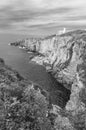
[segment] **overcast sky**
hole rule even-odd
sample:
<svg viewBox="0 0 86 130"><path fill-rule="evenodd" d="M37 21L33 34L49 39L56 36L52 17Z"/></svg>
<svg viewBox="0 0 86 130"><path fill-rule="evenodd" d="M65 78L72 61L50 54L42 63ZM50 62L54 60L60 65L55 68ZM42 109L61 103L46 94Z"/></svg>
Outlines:
<svg viewBox="0 0 86 130"><path fill-rule="evenodd" d="M69 29L72 28L86 28L86 0L0 0L0 32L6 32L19 33L38 34L50 34L58 32L59 29L63 29L63 27L65 27Z"/></svg>

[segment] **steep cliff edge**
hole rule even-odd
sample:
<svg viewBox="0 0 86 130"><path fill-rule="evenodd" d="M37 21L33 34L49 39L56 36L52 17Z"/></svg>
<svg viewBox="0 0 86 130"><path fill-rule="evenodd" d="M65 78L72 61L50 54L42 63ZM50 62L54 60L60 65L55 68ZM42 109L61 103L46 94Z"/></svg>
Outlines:
<svg viewBox="0 0 86 130"><path fill-rule="evenodd" d="M65 107L65 109L68 115L66 119L65 115L64 117L59 116L61 117L57 118L57 121L55 122L58 122L59 118L65 122L65 121L69 122L70 121L74 126L74 128L72 128L69 130L74 129L81 130L85 130L86 126L86 84L86 42L86 31L84 30L75 30L77 31L73 31L60 35L56 36L56 35L45 38L40 40L40 39L35 42L32 42L28 43L28 47L27 45L23 43L24 48L28 48L28 51L38 52L38 55L34 57L33 57L32 61L33 61L38 64L45 66L46 70L53 75L53 77L65 87L71 91L70 99ZM21 42L19 45L21 46ZM15 45L15 43L12 44ZM67 128L65 129L67 130Z"/></svg>

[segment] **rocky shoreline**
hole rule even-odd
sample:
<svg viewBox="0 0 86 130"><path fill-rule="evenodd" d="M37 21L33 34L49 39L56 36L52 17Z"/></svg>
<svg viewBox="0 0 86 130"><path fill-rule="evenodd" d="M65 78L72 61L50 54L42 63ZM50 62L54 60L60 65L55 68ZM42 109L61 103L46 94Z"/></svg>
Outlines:
<svg viewBox="0 0 86 130"><path fill-rule="evenodd" d="M85 130L86 128L86 104L86 100L85 102L86 96L86 62L85 64L86 58L86 31L84 30L75 30L59 35L53 35L53 36L42 39L38 39L37 41L33 42L26 42L26 40L22 42L18 42L16 45L16 42L12 43L11 44L11 45L16 46L22 46L29 51L38 53L38 55L34 56L31 60L38 64L43 65L46 69L46 70L52 74L55 79L65 87L71 91L71 93L70 98L65 107L65 109L67 114L68 115L64 116L59 115L57 119L57 130L60 121L61 125L59 130L62 130L63 124L65 124L65 130ZM66 122L66 124L64 123L61 122ZM39 55L39 53L41 54L43 55ZM69 127L70 125L70 129Z"/></svg>

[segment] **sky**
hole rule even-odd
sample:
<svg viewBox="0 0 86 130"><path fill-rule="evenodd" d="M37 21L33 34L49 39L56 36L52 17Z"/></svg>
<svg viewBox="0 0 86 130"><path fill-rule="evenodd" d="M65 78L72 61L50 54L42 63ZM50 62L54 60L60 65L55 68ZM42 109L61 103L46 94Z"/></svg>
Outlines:
<svg viewBox="0 0 86 130"><path fill-rule="evenodd" d="M10 33L34 35L47 35L51 34L58 33L59 30L64 28L64 27L68 29L73 29L78 28L76 29L82 28L86 29L86 0L0 0L0 33Z"/></svg>

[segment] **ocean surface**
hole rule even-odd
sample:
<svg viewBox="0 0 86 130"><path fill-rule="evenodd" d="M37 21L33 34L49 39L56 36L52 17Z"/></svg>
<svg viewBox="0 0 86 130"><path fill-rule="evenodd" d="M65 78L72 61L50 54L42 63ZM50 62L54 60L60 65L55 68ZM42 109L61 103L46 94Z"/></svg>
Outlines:
<svg viewBox="0 0 86 130"><path fill-rule="evenodd" d="M10 42L14 42L19 39L22 39L28 36L14 35L0 35L0 57L4 59L6 64L17 70L21 75L27 78L27 79L32 81L40 85L46 90L51 93L53 102L54 103L58 102L57 97L58 99L58 94L64 93L63 94L63 95L68 94L69 94L69 91L68 91L64 88L63 87L61 84L57 83L57 81L49 74L48 74L43 66L37 65L30 62L29 64L31 53L26 53L26 51L22 49L20 49L17 47L10 46L8 45Z"/></svg>

